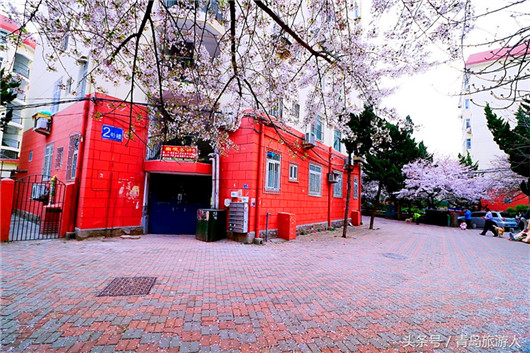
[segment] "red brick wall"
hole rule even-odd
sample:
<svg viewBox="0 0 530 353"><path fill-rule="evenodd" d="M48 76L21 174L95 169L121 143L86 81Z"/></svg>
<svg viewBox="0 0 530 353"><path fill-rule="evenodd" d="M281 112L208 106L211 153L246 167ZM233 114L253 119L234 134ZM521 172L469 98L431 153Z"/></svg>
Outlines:
<svg viewBox="0 0 530 353"><path fill-rule="evenodd" d="M263 126L264 132L261 152L259 147L260 124L256 123L251 117L243 117L240 129L230 136L238 147L221 157L220 180L220 204L224 206L224 199L231 199L230 192L235 191L241 191L243 196L249 197L250 201L260 195L255 207L251 204L249 218L249 232L253 232L255 228L255 218L256 206L259 207L258 223L260 231L265 230L266 212L270 213L269 222L269 229L277 229L277 217L279 212L295 213L297 225L304 225L339 220L343 220L346 194L346 173L343 168L345 156L317 142L317 146L307 150L302 148L303 134L294 130L284 131L279 131L281 137L273 127ZM273 151L281 155L280 192L265 191L265 181L266 151ZM309 182L309 163L322 167L322 179L321 196L310 196L308 192ZM333 185L327 182L327 175L329 171L343 171L343 198L332 197ZM289 167L290 163L298 164L298 182L289 181ZM352 195L350 210L360 210L360 198L354 200ZM259 193L257 189L258 171L261 179ZM359 176L359 169L356 167L351 176ZM258 153L261 153L261 170L258 164L259 157ZM287 145L293 146L295 154Z"/></svg>
<svg viewBox="0 0 530 353"><path fill-rule="evenodd" d="M133 112L132 125L135 133L130 140L126 135L129 124L129 105L111 102L116 98L98 94L95 101L86 101L76 103L53 116L51 135L47 136L29 130L24 133L20 157L19 169L27 171L17 176L42 174L44 159L44 151L46 144L54 142L54 151L52 161L52 175L57 175L58 179L64 182L74 181L66 178L69 144L71 135L83 134L83 121L86 113L86 137L80 141L78 168L83 168L76 180L80 180L76 227L83 229L106 228L141 225L144 179L143 165L145 157L145 143L147 135L147 124L145 109L134 105ZM102 138L102 125L109 125L123 129L124 135L121 142L107 140ZM64 147L61 167L55 170L55 161L58 147ZM32 162L28 160L30 151L33 151Z"/></svg>
<svg viewBox="0 0 530 353"><path fill-rule="evenodd" d="M98 100L90 106L86 137L80 188L79 209L76 223L80 229L109 228L128 226L140 226L141 222L144 187L144 178L143 165L145 158L145 142L147 138L147 129L148 125L144 110L137 106L133 106L133 116L131 121L134 132L131 139L127 137L130 118L130 105L104 100ZM123 129L124 136L121 142L106 139L102 138L102 125L109 125ZM100 99L113 99L113 97L98 95Z"/></svg>

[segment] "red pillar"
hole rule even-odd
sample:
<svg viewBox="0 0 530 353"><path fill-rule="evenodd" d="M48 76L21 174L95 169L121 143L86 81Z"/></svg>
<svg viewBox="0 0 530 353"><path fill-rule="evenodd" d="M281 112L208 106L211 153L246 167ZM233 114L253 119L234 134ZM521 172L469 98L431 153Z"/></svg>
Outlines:
<svg viewBox="0 0 530 353"><path fill-rule="evenodd" d="M74 199L75 191L75 183L71 183L65 185L65 193L63 206L62 211L63 212L61 222L59 229L59 237L65 237L67 231L74 231L74 222L75 208L77 204Z"/></svg>
<svg viewBox="0 0 530 353"><path fill-rule="evenodd" d="M9 234L11 218L14 190L15 182L11 179L7 178L0 181L0 242L7 242L9 239Z"/></svg>

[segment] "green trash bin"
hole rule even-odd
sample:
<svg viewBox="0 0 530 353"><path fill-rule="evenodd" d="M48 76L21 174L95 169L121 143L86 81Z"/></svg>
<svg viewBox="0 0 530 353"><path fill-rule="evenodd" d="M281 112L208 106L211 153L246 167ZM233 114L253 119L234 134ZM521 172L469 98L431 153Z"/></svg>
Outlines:
<svg viewBox="0 0 530 353"><path fill-rule="evenodd" d="M226 238L226 210L216 209L199 209L197 212L197 218L196 239L208 242L216 241L222 239Z"/></svg>

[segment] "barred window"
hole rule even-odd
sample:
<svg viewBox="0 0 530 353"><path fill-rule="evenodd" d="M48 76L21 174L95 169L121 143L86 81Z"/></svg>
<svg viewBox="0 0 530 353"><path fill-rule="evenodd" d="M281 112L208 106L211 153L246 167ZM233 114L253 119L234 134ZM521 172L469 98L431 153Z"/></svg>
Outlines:
<svg viewBox="0 0 530 353"><path fill-rule="evenodd" d="M62 165L63 155L64 147L58 147L56 151L56 153L55 164L54 169L60 169Z"/></svg>
<svg viewBox="0 0 530 353"><path fill-rule="evenodd" d="M76 171L78 162L78 154L80 137L79 133L71 136L70 137L68 156L67 167L66 179L71 180L75 179L76 175Z"/></svg>

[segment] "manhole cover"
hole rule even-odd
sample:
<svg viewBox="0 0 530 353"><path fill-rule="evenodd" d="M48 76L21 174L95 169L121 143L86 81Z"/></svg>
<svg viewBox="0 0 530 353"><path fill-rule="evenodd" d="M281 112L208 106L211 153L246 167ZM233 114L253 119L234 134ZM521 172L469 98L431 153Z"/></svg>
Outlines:
<svg viewBox="0 0 530 353"><path fill-rule="evenodd" d="M156 281L157 277L117 277L100 293L97 295L98 297L105 296L122 296L143 295L147 295L150 291Z"/></svg>
<svg viewBox="0 0 530 353"><path fill-rule="evenodd" d="M407 257L398 254L392 253L383 253L382 255L386 257L394 259L401 260L407 259Z"/></svg>

